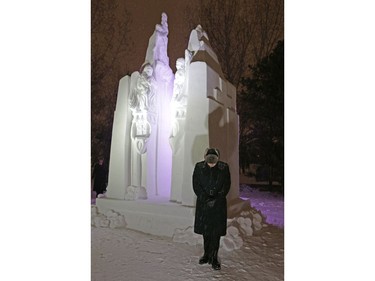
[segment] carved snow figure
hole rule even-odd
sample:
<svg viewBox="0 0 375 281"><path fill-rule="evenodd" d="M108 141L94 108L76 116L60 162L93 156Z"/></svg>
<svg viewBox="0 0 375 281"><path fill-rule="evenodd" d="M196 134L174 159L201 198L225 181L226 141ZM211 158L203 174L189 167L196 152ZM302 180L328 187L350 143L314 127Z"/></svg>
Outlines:
<svg viewBox="0 0 375 281"><path fill-rule="evenodd" d="M185 79L185 59L183 58L178 58L176 62L176 68L177 70L175 76L173 94L172 102L176 102L182 104L182 105L186 105L186 99L183 100L185 97L183 90L184 83Z"/></svg>
<svg viewBox="0 0 375 281"><path fill-rule="evenodd" d="M154 72L154 79L153 83L154 93L153 98L150 102L148 113L148 119L151 126L151 134L147 146L147 176L145 180L147 184L147 189L149 196L158 197L158 196L169 197L171 185L171 164L172 152L168 142L171 127L170 108L170 104L173 92L173 72L169 65L169 59L167 54L168 40L168 28L167 15L162 13L160 24L156 24L154 32L150 38L149 41L144 64L149 64L153 66Z"/></svg>
<svg viewBox="0 0 375 281"><path fill-rule="evenodd" d="M130 130L132 143L131 166L132 170L136 172L131 179L131 185L127 187L125 195L125 200L147 199L147 191L145 185L142 181L142 177L145 177L144 173L147 163L146 158L141 156L147 151L147 142L151 134L151 126L148 120L148 114L149 104L153 104L154 98L153 80L152 76L153 72L153 67L149 64L145 64L141 73L136 80L136 84L132 91L132 94L129 105L133 116L131 128Z"/></svg>
<svg viewBox="0 0 375 281"><path fill-rule="evenodd" d="M169 66L169 59L167 54L168 38L168 32L169 34L167 19L167 15L164 13L162 13L161 24L156 24L154 33L150 38L148 48L146 53L146 57L145 61L153 65L156 65L156 62L159 61Z"/></svg>
<svg viewBox="0 0 375 281"><path fill-rule="evenodd" d="M153 102L154 91L152 88L152 79L153 69L150 64L146 64L143 68L142 74L138 77L135 88L133 89L132 94L130 101L130 108L134 111L138 112L148 110L149 104L151 102Z"/></svg>
<svg viewBox="0 0 375 281"><path fill-rule="evenodd" d="M182 57L176 60L176 68L177 70L175 76L174 84L172 102L171 100L172 118L172 129L171 140L176 136L179 130L178 119L184 118L186 113L187 96L184 90L185 80L185 61ZM171 141L172 148L174 148L174 141Z"/></svg>
<svg viewBox="0 0 375 281"><path fill-rule="evenodd" d="M172 161L174 164L172 167L172 174L179 174L182 176L172 178L172 185L178 188L171 188L170 200L180 203L182 202L181 196L181 192L183 167L182 163L177 161L177 159L183 157L184 151L184 132L186 112L187 98L185 84L186 77L185 64L185 59L179 57L176 62L176 69L177 69L174 82L173 95L171 103L172 117L172 124L171 135L169 140L173 153L172 157Z"/></svg>

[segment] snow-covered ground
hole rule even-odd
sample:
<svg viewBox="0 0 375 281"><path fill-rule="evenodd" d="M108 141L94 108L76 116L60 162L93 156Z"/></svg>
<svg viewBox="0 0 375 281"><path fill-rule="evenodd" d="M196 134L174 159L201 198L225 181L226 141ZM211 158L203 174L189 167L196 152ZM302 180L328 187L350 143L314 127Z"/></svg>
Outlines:
<svg viewBox="0 0 375 281"><path fill-rule="evenodd" d="M252 188L248 185L240 185L240 197L245 200L249 201L251 206L256 209L260 211L265 217L267 223L283 228L284 226L284 196L280 193L273 192L267 191L261 191L255 188Z"/></svg>
<svg viewBox="0 0 375 281"><path fill-rule="evenodd" d="M241 186L241 198L249 198L253 208L260 210L266 219L267 224L263 224L263 228L252 235L245 238L242 247L236 250L227 251L222 248L218 251L222 266L221 271L213 271L210 265L198 265L198 260L202 253L202 244L190 245L186 243L177 243L171 238L155 236L123 228L110 228L92 227L91 232L92 237L91 248L91 272L93 281L106 281L127 280L136 281L161 280L165 281L174 280L284 280L284 245L283 212L284 201L282 196L256 190L246 186Z"/></svg>

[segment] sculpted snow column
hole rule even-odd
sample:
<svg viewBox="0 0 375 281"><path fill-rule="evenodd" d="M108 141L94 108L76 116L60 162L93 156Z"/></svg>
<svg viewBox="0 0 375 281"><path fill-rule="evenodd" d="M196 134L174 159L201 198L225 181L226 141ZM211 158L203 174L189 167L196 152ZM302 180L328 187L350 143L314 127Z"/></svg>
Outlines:
<svg viewBox="0 0 375 281"><path fill-rule="evenodd" d="M147 157L148 161L147 182L148 196L161 196L169 198L171 186L172 152L168 142L169 138L171 124L170 123L170 105L173 89L173 73L169 65L169 59L167 54L168 38L168 28L167 15L162 12L161 24L156 24L154 32L150 38L146 54L145 63L149 63L153 66L155 79L154 83L155 95L154 106L150 108L148 117L151 124L152 130L148 145L148 150Z"/></svg>
<svg viewBox="0 0 375 281"><path fill-rule="evenodd" d="M114 113L111 148L111 154L109 166L109 176L106 197L124 200L126 188L130 183L130 161L129 161L131 153L130 129L132 116L128 106L131 86L131 76L126 76L120 79L115 112Z"/></svg>
<svg viewBox="0 0 375 281"><path fill-rule="evenodd" d="M182 193L182 180L184 171L183 168L183 161L179 161L184 155L185 121L186 117L187 93L185 85L186 75L185 58L178 58L176 62L176 69L177 69L174 82L173 95L171 103L172 125L171 135L169 140L172 148L172 180L170 200L180 203L182 202L181 191Z"/></svg>
<svg viewBox="0 0 375 281"><path fill-rule="evenodd" d="M145 64L141 74L137 77L136 84L131 93L129 106L132 112L132 122L130 132L132 142L131 153L131 183L128 187L125 194L125 199L129 200L140 199L147 199L146 183L147 165L147 158L142 156L147 150L147 142L151 134L151 126L148 120L148 115L149 105L153 103L154 96L153 81L153 67L149 64Z"/></svg>

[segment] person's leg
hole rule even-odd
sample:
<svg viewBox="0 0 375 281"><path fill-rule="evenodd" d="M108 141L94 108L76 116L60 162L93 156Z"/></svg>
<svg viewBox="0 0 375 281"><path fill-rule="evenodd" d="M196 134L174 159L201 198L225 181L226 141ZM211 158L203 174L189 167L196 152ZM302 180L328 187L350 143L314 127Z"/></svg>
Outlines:
<svg viewBox="0 0 375 281"><path fill-rule="evenodd" d="M101 192L98 188L96 191L96 195L97 199L100 193L101 195Z"/></svg>
<svg viewBox="0 0 375 281"><path fill-rule="evenodd" d="M210 254L209 256L210 250L210 237L206 235L203 235L204 245L204 254L199 260L199 264L204 264L209 262L210 260Z"/></svg>
<svg viewBox="0 0 375 281"><path fill-rule="evenodd" d="M220 270L221 268L221 266L218 260L218 252L220 244L220 235L214 234L213 233L211 244L212 242L212 268L215 270Z"/></svg>

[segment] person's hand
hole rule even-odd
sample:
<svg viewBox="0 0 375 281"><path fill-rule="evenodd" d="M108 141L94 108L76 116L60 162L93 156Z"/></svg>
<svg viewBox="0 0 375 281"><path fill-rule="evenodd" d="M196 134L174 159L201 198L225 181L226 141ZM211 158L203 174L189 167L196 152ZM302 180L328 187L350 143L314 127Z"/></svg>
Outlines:
<svg viewBox="0 0 375 281"><path fill-rule="evenodd" d="M213 197L208 197L205 201L206 205L210 208L212 208L214 205L216 201L217 200Z"/></svg>
<svg viewBox="0 0 375 281"><path fill-rule="evenodd" d="M216 201L216 199L214 199L212 200L207 202L208 207L212 208L214 205Z"/></svg>

